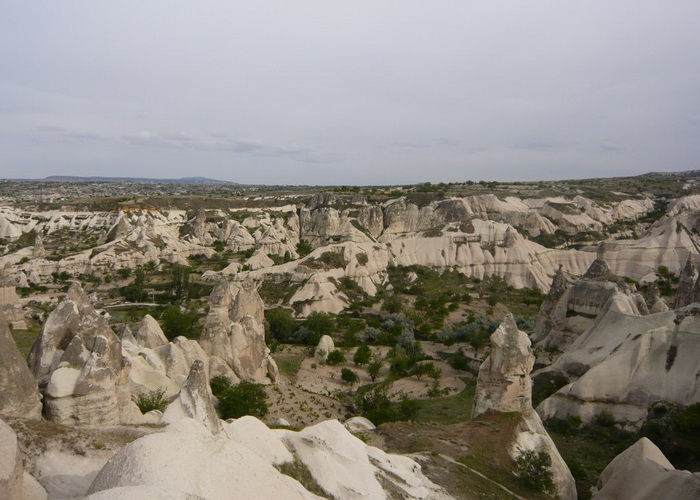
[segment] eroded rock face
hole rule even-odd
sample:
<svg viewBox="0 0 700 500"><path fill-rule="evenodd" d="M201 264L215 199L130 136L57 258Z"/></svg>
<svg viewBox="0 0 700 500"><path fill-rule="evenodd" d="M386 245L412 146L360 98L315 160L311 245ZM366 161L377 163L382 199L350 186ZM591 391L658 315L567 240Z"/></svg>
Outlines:
<svg viewBox="0 0 700 500"><path fill-rule="evenodd" d="M601 474L597 484L598 491L592 496L597 500L610 500L623 498L693 500L700 498L700 477L687 471L676 470L659 449L648 438L642 438L629 448L615 458L604 470Z"/></svg>
<svg viewBox="0 0 700 500"><path fill-rule="evenodd" d="M42 407L37 382L20 353L12 337L6 322L0 316L0 415L34 419L40 419Z"/></svg>
<svg viewBox="0 0 700 500"><path fill-rule="evenodd" d="M269 381L275 382L278 377L277 367L265 342L264 319L264 305L252 281L233 285L226 281L222 281L215 286L210 296L210 310L207 317L200 343L205 352L222 360L229 365L238 378L260 382Z"/></svg>
<svg viewBox="0 0 700 500"><path fill-rule="evenodd" d="M166 431L153 433L132 442L110 459L98 474L88 492L87 499L146 498L196 498L219 499L235 497L250 499L321 499L297 481L279 471L282 465L307 468L311 479L333 498L348 500L401 498L408 500L447 500L453 498L423 475L420 465L408 457L388 454L363 442L350 434L337 420L326 421L298 432L286 430L271 430L258 420L248 416L223 425L225 431L213 436L196 422L186 419L168 427Z"/></svg>
<svg viewBox="0 0 700 500"><path fill-rule="evenodd" d="M222 428L213 401L207 373L203 361L197 360L192 365L190 372L177 397L166 409L161 420L164 423L171 423L186 418L191 418L203 424L213 434L219 433Z"/></svg>
<svg viewBox="0 0 700 500"><path fill-rule="evenodd" d="M514 460L523 450L545 451L552 459L552 471L557 497L572 500L577 499L575 482L568 468L532 406L531 394L532 386L530 375L535 359L529 339L526 334L518 329L513 316L509 313L498 328L491 336L491 351L489 356L480 367L472 415L473 419L486 412L496 412L500 413L517 412L521 414L521 418L515 430L513 441L508 450Z"/></svg>
<svg viewBox="0 0 700 500"><path fill-rule="evenodd" d="M700 370L700 305L694 304L681 309L642 316L620 308L613 301L589 329L552 365L551 369L567 373L573 381L542 402L537 410L543 418L565 418L571 414L588 423L603 411L610 413L619 422L627 427L638 428L644 423L650 406L659 401L666 401L681 405L689 405L700 401L700 392L696 375Z"/></svg>
<svg viewBox="0 0 700 500"><path fill-rule="evenodd" d="M145 315L140 324L135 337L136 342L143 347L152 348L159 347L168 343L168 341L164 333L159 324L152 316L147 314Z"/></svg>
<svg viewBox="0 0 700 500"><path fill-rule="evenodd" d="M23 468L21 455L16 435L12 428L5 423L4 421L0 420L0 494L4 499L11 500L24 500L23 481Z"/></svg>
<svg viewBox="0 0 700 500"><path fill-rule="evenodd" d="M314 351L314 356L320 360L325 361L329 353L335 349L334 343L331 337L327 335L323 335Z"/></svg>
<svg viewBox="0 0 700 500"><path fill-rule="evenodd" d="M122 374L123 365L120 339L110 328L106 319L96 312L86 295L78 284L72 284L64 299L48 317L40 335L29 354L29 365L44 395L44 415L50 420L62 423L105 424L119 423L119 396L116 385Z"/></svg>
<svg viewBox="0 0 700 500"><path fill-rule="evenodd" d="M498 328L491 336L491 350L490 354L481 366L479 372L472 416L475 417L487 411L504 412L523 412L532 409L531 398L532 383L530 377L530 373L534 365L535 359L528 336L518 329L512 314L509 313Z"/></svg>

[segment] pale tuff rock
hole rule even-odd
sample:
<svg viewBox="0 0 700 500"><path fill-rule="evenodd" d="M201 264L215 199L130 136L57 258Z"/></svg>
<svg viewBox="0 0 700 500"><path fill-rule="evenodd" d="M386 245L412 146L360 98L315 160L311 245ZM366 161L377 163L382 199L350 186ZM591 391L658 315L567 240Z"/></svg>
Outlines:
<svg viewBox="0 0 700 500"><path fill-rule="evenodd" d="M343 424L346 429L353 433L371 431L376 429L375 425L365 417L356 416L349 419Z"/></svg>
<svg viewBox="0 0 700 500"><path fill-rule="evenodd" d="M135 338L136 342L140 345L147 348L155 348L169 343L159 324L151 315L147 314L143 318L136 333Z"/></svg>
<svg viewBox="0 0 700 500"><path fill-rule="evenodd" d="M4 421L0 420L0 491L3 499L12 500L24 500L23 479L24 474L20 449L15 432Z"/></svg>
<svg viewBox="0 0 700 500"><path fill-rule="evenodd" d="M603 411L610 412L620 423L635 429L643 424L650 406L657 401L667 401L682 405L700 402L700 389L697 384L696 374L700 372L700 361L697 355L700 350L700 313L696 304L675 312L671 311L654 314L644 317L613 309L601 314L597 322L570 347L551 367L579 378L542 402L537 410L543 418L564 418L569 415L579 416L584 422L589 422Z"/></svg>
<svg viewBox="0 0 700 500"><path fill-rule="evenodd" d="M560 266L553 279L547 296L541 306L535 326L530 336L531 340L536 342L545 338L549 335L552 330L559 330L563 329L562 320L565 320L566 314L562 319L561 314L555 315L556 306L567 289L568 285L561 266Z"/></svg>
<svg viewBox="0 0 700 500"><path fill-rule="evenodd" d="M400 492L401 498L450 498L446 493L427 479L422 473L419 464L406 457L387 454L381 450L368 446L348 432L337 420L328 420L304 429L298 433L286 432L284 441L299 460L305 464L323 490L336 498L351 499L362 499L366 498L381 499L389 498L382 485L384 481Z"/></svg>
<svg viewBox="0 0 700 500"><path fill-rule="evenodd" d="M275 382L278 377L278 370L265 343L264 318L264 305L253 283L249 281L235 285L222 280L214 288L210 296L210 310L206 320L200 343L204 351L223 360L233 371L238 379Z"/></svg>
<svg viewBox="0 0 700 500"><path fill-rule="evenodd" d="M314 351L314 355L317 360L325 361L329 353L335 350L333 339L327 335L323 335Z"/></svg>
<svg viewBox="0 0 700 500"><path fill-rule="evenodd" d="M42 407L37 382L17 348L5 320L0 316L0 389L0 415L34 419L40 419Z"/></svg>
<svg viewBox="0 0 700 500"><path fill-rule="evenodd" d="M80 286L73 283L64 299L48 317L36 342L29 355L29 364L44 394L44 414L48 419L63 423L111 424L119 422L118 396L116 385L122 374L123 365L120 339L110 328L105 318L96 312Z"/></svg>
<svg viewBox="0 0 700 500"><path fill-rule="evenodd" d="M667 498L677 500L692 500L700 498L700 477L687 471L676 470L659 449L648 438L642 438L629 448L615 458L604 470L601 474L597 485L597 492L592 496L597 500L610 500L622 498L649 499Z"/></svg>
<svg viewBox="0 0 700 500"><path fill-rule="evenodd" d="M501 324L491 336L491 350L490 354L480 367L472 415L475 417L487 411L504 412L523 412L532 409L531 396L532 383L529 375L534 365L535 358L530 347L530 341L526 334L518 329L513 316L509 313Z"/></svg>
<svg viewBox="0 0 700 500"><path fill-rule="evenodd" d="M98 474L88 492L88 499L115 499L127 495L131 498L145 498L155 491L166 491L176 498L205 498L214 500L231 498L232 493L241 498L320 499L297 481L279 471L278 467L298 461L307 467L313 478L324 490L335 498L352 499L368 498L379 499L393 498L398 491L404 499L445 499L452 498L422 474L419 465L409 458L388 454L367 445L353 436L336 421L327 421L299 432L270 429L253 417L244 417L223 425L225 431L214 436L193 420L183 420L161 432L148 435L131 443L113 457Z"/></svg>
<svg viewBox="0 0 700 500"><path fill-rule="evenodd" d="M222 429L220 420L215 409L209 384L209 380L203 361L198 360L193 363L188 377L182 386L178 396L168 407L163 414L161 422L166 423L172 423L185 418L191 418L203 424L213 434L219 433Z"/></svg>
<svg viewBox="0 0 700 500"><path fill-rule="evenodd" d="M679 284L676 290L676 296L674 304L674 308L679 308L687 305L693 302L694 292L696 277L695 267L691 256L689 255L685 265L679 276L680 279Z"/></svg>
<svg viewBox="0 0 700 500"><path fill-rule="evenodd" d="M529 340L526 334L518 329L513 316L509 313L498 328L491 336L491 351L488 357L480 367L472 413L473 419L486 412L519 412L522 416L515 432L513 442L508 451L514 460L523 450L543 451L551 456L553 477L558 498L577 499L574 479L539 418L532 408L531 392L532 386L530 375L535 359Z"/></svg>
<svg viewBox="0 0 700 500"><path fill-rule="evenodd" d="M33 249L32 257L37 258L45 257L47 252L46 251L43 244L43 239L40 232L37 232L35 238L35 243Z"/></svg>

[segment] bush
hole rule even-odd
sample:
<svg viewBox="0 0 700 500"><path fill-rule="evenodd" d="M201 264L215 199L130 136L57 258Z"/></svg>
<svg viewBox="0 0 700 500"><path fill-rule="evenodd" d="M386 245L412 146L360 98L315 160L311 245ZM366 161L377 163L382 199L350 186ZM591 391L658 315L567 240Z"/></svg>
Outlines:
<svg viewBox="0 0 700 500"><path fill-rule="evenodd" d="M267 312L266 316L269 327L269 335L280 342L288 342L290 338L297 328L297 324L291 312L285 309L279 308Z"/></svg>
<svg viewBox="0 0 700 500"><path fill-rule="evenodd" d="M353 363L358 366L362 366L367 365L370 361L372 353L369 346L363 344L359 347L357 349L353 357Z"/></svg>
<svg viewBox="0 0 700 500"><path fill-rule="evenodd" d="M384 360L379 357L377 357L370 362L367 368L368 374L373 382L380 374L382 368L384 364Z"/></svg>
<svg viewBox="0 0 700 500"><path fill-rule="evenodd" d="M329 365L336 365L342 363L346 361L344 354L338 350L334 350L327 355L326 362Z"/></svg>
<svg viewBox="0 0 700 500"><path fill-rule="evenodd" d="M348 368L343 368L341 371L341 379L348 384L351 385L358 383L359 379L358 375L352 370Z"/></svg>
<svg viewBox="0 0 700 500"><path fill-rule="evenodd" d="M251 415L260 418L264 417L268 412L267 395L263 385L245 381L241 381L237 386L231 386L230 382L224 377L215 377L210 383L214 394L219 400L218 410L222 419L237 418L247 415ZM224 382L220 379L227 380Z"/></svg>
<svg viewBox="0 0 700 500"><path fill-rule="evenodd" d="M140 394L133 399L139 408L142 414L148 413L150 411L154 410L165 411L168 405L168 401L165 395L165 388L162 387L142 394Z"/></svg>
<svg viewBox="0 0 700 500"><path fill-rule="evenodd" d="M552 464L550 455L543 451L536 452L533 450L523 450L516 459L516 474L538 491L549 493L554 493L553 473L550 468Z"/></svg>

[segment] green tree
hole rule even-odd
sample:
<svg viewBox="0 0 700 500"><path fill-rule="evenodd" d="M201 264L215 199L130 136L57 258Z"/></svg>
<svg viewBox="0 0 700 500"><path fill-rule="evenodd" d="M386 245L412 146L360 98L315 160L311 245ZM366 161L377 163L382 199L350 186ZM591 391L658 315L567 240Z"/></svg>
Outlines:
<svg viewBox="0 0 700 500"><path fill-rule="evenodd" d="M373 382L374 382L379 375L384 364L384 360L377 356L370 362L367 368L368 374Z"/></svg>
<svg viewBox="0 0 700 500"><path fill-rule="evenodd" d="M174 306L164 310L161 314L160 319L160 323L164 333L169 340L179 336L187 336L191 334L196 320L195 316L186 312L182 312L178 306Z"/></svg>
<svg viewBox="0 0 700 500"><path fill-rule="evenodd" d="M190 270L188 267L180 265L174 265L171 272L173 283L173 294L176 301L177 302L188 299L190 292Z"/></svg>
<svg viewBox="0 0 700 500"><path fill-rule="evenodd" d="M364 344L359 346L356 351L353 357L353 363L358 366L362 366L367 365L370 361L372 354L370 349L368 345Z"/></svg>
<svg viewBox="0 0 700 500"><path fill-rule="evenodd" d="M297 328L297 324L291 312L286 309L278 308L268 312L266 315L269 327L269 333L271 337L282 343L288 342L293 333Z"/></svg>
<svg viewBox="0 0 700 500"><path fill-rule="evenodd" d="M359 382L359 378L357 374L352 370L348 368L343 368L341 371L341 379L349 385L353 385Z"/></svg>
<svg viewBox="0 0 700 500"><path fill-rule="evenodd" d="M314 311L309 315L303 325L312 332L317 334L320 336L329 334L333 332L335 328L335 322L333 318L327 314L323 312Z"/></svg>
<svg viewBox="0 0 700 500"><path fill-rule="evenodd" d="M251 415L260 418L264 417L268 412L267 395L263 385L243 380L237 385L224 390L218 389L219 393L217 397L219 404L218 408L221 418L225 420L231 418L239 418L246 415Z"/></svg>
<svg viewBox="0 0 700 500"><path fill-rule="evenodd" d="M547 493L554 493L553 473L551 469L552 462L549 454L543 451L536 452L533 450L525 450L520 453L516 459L516 473L536 490Z"/></svg>
<svg viewBox="0 0 700 500"><path fill-rule="evenodd" d="M342 351L338 350L333 350L327 355L326 362L329 365L336 365L342 363L346 361L346 359Z"/></svg>
<svg viewBox="0 0 700 500"><path fill-rule="evenodd" d="M296 248L297 252L301 258L309 254L313 249L313 248L307 241L303 240L302 240L297 244Z"/></svg>

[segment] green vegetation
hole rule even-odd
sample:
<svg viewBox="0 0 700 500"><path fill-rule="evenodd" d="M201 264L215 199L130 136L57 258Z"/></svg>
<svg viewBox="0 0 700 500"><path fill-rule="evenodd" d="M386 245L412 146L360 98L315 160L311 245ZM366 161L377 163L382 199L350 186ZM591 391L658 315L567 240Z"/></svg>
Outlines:
<svg viewBox="0 0 700 500"><path fill-rule="evenodd" d="M535 489L542 492L549 493L554 493L553 473L551 469L552 461L550 455L543 451L536 452L532 450L524 450L515 458L516 466L516 472L519 477L523 479Z"/></svg>
<svg viewBox="0 0 700 500"><path fill-rule="evenodd" d="M359 382L359 377L356 372L348 368L342 368L341 373L341 379L349 385L353 385Z"/></svg>
<svg viewBox="0 0 700 500"><path fill-rule="evenodd" d="M358 347L353 357L353 363L358 366L362 366L367 365L370 361L372 354L370 349L368 345L364 344Z"/></svg>
<svg viewBox="0 0 700 500"><path fill-rule="evenodd" d="M219 400L218 410L221 418L225 420L231 418L239 418L246 415L251 415L260 418L264 417L268 412L267 396L263 385L243 380L238 385L233 386L227 378L223 376L216 376L209 382L214 396Z"/></svg>
<svg viewBox="0 0 700 500"><path fill-rule="evenodd" d="M150 411L154 410L165 411L169 403L168 399L165 396L165 388L162 387L142 394L140 394L133 399L139 408L142 414L148 413Z"/></svg>
<svg viewBox="0 0 700 500"><path fill-rule="evenodd" d="M179 336L193 337L198 336L194 329L196 318L193 314L181 311L179 307L176 306L165 309L160 315L160 324L167 338L171 340Z"/></svg>
<svg viewBox="0 0 700 500"><path fill-rule="evenodd" d="M337 365L346 361L345 356L342 351L338 350L333 350L327 355L326 362L329 365Z"/></svg>
<svg viewBox="0 0 700 500"><path fill-rule="evenodd" d="M25 359L27 357L34 343L39 335L41 330L40 327L33 327L26 330L15 330L10 328L14 340L20 352Z"/></svg>

